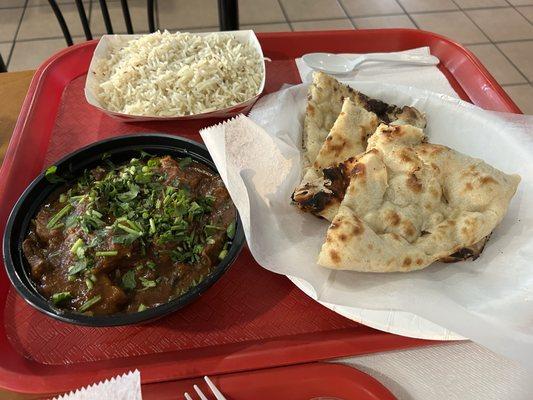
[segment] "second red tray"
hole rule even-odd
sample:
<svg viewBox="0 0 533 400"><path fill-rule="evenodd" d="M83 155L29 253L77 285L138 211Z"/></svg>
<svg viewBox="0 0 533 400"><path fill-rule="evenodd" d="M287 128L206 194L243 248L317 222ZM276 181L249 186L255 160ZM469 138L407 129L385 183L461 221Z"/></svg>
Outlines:
<svg viewBox="0 0 533 400"><path fill-rule="evenodd" d="M343 400L396 400L392 393L379 382L372 377L358 370L345 365L322 363L311 363L298 365L223 375L210 378L227 399L236 400ZM142 387L143 400L183 400L184 391L195 396L193 385L197 384L205 394L210 393L207 385L202 378L146 385Z"/></svg>
<svg viewBox="0 0 533 400"><path fill-rule="evenodd" d="M292 364L351 355L422 345L429 342L391 335L365 327L341 317L308 298L285 277L268 272L256 264L246 248L227 274L200 299L186 308L163 319L140 326L95 329L70 325L53 320L32 309L11 288L2 267L0 271L0 388L27 393L55 393L68 390L136 368L142 371L143 384ZM177 123L149 123L127 124L107 116L86 104L83 94L85 76L96 42L88 42L64 50L49 60L37 71L24 104L0 174L0 233L4 228L9 210L28 183L45 167L64 155L82 146L107 137L136 132L166 132L200 140L197 129L219 122L215 119ZM484 107L500 111L519 111L478 61L464 48L440 36L412 30L353 31L263 34L258 35L265 55L274 61L268 63L266 93L275 91L284 83L298 83L300 79L293 59L309 51L355 52L394 51L429 45L433 54L441 58L441 69L461 96Z"/></svg>

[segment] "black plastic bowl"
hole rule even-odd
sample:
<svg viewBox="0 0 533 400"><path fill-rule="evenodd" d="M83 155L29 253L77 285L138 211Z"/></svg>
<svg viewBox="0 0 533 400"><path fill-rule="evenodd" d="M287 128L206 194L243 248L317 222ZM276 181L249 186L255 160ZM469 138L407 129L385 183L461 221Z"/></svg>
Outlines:
<svg viewBox="0 0 533 400"><path fill-rule="evenodd" d="M14 206L7 224L3 240L4 263L10 280L20 295L34 308L58 320L75 324L97 327L133 324L158 318L182 308L196 299L220 278L237 257L244 243L244 235L242 225L238 215L236 219L236 232L227 255L202 282L183 295L162 305L139 312L128 314L123 313L104 316L93 316L57 309L38 292L30 276L30 267L22 252L22 244L27 234L30 222L49 195L62 184L50 184L42 172L27 188ZM205 146L193 141L176 136L161 134L137 134L108 139L90 145L70 154L55 164L58 176L70 176L75 179L85 169L94 167L102 162L102 155L107 153L115 163L126 162L133 157L138 157L140 150L156 155L170 155L176 157L189 157L208 166L216 172L216 168Z"/></svg>

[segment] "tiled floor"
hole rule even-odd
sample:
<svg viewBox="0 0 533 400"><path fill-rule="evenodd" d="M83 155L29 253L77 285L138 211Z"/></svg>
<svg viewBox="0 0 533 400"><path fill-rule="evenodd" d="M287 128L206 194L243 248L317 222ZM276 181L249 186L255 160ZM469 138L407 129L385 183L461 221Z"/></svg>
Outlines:
<svg viewBox="0 0 533 400"><path fill-rule="evenodd" d="M417 28L435 32L448 36L465 45L478 56L525 113L533 114L533 0L239 0L240 20L243 29L253 28L257 31L276 31L396 27ZM47 0L0 0L0 51L7 63L10 71L34 68L50 55L66 45ZM216 30L218 22L216 0L158 0L158 24L161 29L201 31ZM57 0L76 41L84 41L83 32L73 0ZM139 32L147 32L146 0L128 0L135 30ZM84 0L93 33L97 36L105 31L97 0ZM109 8L116 30L121 32L125 31L119 0L108 0Z"/></svg>

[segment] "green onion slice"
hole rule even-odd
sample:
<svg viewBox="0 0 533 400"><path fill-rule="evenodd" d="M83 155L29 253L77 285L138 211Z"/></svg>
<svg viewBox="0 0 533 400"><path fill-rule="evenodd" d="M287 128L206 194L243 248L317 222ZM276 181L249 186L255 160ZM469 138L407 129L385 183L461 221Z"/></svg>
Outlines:
<svg viewBox="0 0 533 400"><path fill-rule="evenodd" d="M227 255L228 253L229 252L225 249L221 251L218 256L219 260L223 260Z"/></svg>
<svg viewBox="0 0 533 400"><path fill-rule="evenodd" d="M142 284L144 288L149 288L154 287L157 285L155 281L153 280L149 280L145 278L141 277L140 279Z"/></svg>
<svg viewBox="0 0 533 400"><path fill-rule="evenodd" d="M72 298L72 297L71 293L67 291L68 292L62 292L56 293L51 296L51 299L54 305L57 305L62 302L68 300Z"/></svg>
<svg viewBox="0 0 533 400"><path fill-rule="evenodd" d="M65 206L57 213L50 219L46 226L49 229L53 229L56 224L58 223L61 218L71 211L72 207L73 206L69 204Z"/></svg>
<svg viewBox="0 0 533 400"><path fill-rule="evenodd" d="M76 254L78 249L82 247L84 244L83 239L79 238L74 242L74 243L70 250L72 252L70 253Z"/></svg>
<svg viewBox="0 0 533 400"><path fill-rule="evenodd" d="M94 285L92 281L88 278L84 280L86 281L85 282L88 289L90 290L92 289Z"/></svg>
<svg viewBox="0 0 533 400"><path fill-rule="evenodd" d="M80 312L84 312L86 311L96 304L101 300L101 295L96 295L98 296L93 297L85 302L79 309Z"/></svg>
<svg viewBox="0 0 533 400"><path fill-rule="evenodd" d="M109 250L105 251L97 251L95 252L95 256L100 257L106 257L115 256L119 253L118 252L117 250Z"/></svg>
<svg viewBox="0 0 533 400"><path fill-rule="evenodd" d="M226 231L227 235L229 239L233 239L235 235L236 227L235 221L233 221L228 227Z"/></svg>

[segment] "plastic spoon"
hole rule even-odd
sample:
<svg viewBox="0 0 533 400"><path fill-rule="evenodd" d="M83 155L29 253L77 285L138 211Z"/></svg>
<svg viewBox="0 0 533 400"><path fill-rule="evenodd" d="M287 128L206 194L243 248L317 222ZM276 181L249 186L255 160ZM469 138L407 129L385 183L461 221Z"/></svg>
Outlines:
<svg viewBox="0 0 533 400"><path fill-rule="evenodd" d="M309 53L302 57L303 61L312 69L319 70L331 74L345 74L350 72L363 63L369 61L379 61L410 64L421 65L436 65L440 62L437 57L430 55L426 55L422 56L406 54L373 54L361 55L354 59L349 59L343 56L329 53Z"/></svg>

